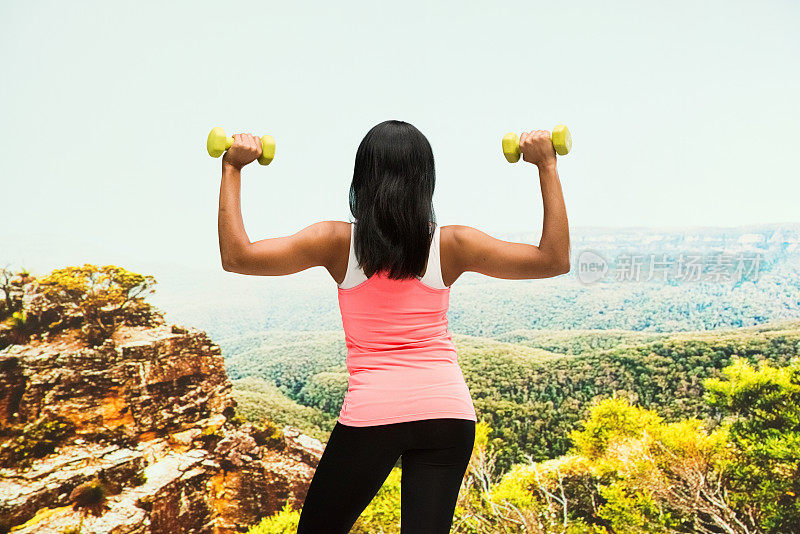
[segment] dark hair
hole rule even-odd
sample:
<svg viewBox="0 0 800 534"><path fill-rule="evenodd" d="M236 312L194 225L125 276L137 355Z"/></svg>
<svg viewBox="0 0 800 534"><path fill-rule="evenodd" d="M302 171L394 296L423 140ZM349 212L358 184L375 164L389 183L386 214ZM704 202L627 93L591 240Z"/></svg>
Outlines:
<svg viewBox="0 0 800 534"><path fill-rule="evenodd" d="M426 137L413 125L399 120L388 120L373 127L366 135L358 147L349 195L350 210L355 220L353 248L359 264L368 277L382 270L391 279L405 279L422 276L436 223L432 200L435 184L435 169L432 148Z"/></svg>

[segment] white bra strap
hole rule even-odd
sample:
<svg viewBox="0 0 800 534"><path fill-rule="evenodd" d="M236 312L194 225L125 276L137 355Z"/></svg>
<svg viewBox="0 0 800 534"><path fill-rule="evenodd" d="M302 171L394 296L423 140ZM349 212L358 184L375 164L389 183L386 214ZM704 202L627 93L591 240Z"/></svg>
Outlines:
<svg viewBox="0 0 800 534"><path fill-rule="evenodd" d="M352 287L368 279L367 278L361 269L357 265L357 260L354 249L354 230L355 224L351 223L350 239L348 263L346 275L342 283L339 285L342 289Z"/></svg>
<svg viewBox="0 0 800 534"><path fill-rule="evenodd" d="M428 256L428 263L426 271L420 281L432 287L445 289L441 270L440 247L440 226L437 225L434 231ZM354 247L355 223L350 223L351 229L348 263L346 275L342 283L338 287L345 288L354 287L368 279L361 268L358 267Z"/></svg>
<svg viewBox="0 0 800 534"><path fill-rule="evenodd" d="M440 226L437 225L434 232L428 259L428 265L425 274L421 280L428 285L438 288L447 288L444 284L441 269L440 246Z"/></svg>

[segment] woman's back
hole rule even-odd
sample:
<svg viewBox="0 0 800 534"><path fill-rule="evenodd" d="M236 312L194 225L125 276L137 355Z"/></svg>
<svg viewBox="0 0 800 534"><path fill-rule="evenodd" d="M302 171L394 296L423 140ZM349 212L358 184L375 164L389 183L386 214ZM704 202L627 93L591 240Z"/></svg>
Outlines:
<svg viewBox="0 0 800 534"><path fill-rule="evenodd" d="M440 228L436 226L433 233L426 271L423 276L404 280L392 280L381 271L367 278L357 263L353 249L352 226L347 274L338 288L338 297L348 352L347 359L349 386L339 418L340 423L352 426L366 426L434 418L453 418L477 420L470 394L458 364L456 352L448 327L449 288L443 283L440 265Z"/></svg>

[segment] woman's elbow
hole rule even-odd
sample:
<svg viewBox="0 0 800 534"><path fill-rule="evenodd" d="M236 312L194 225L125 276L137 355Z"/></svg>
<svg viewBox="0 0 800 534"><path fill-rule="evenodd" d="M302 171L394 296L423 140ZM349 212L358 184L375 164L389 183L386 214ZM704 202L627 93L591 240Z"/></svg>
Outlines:
<svg viewBox="0 0 800 534"><path fill-rule="evenodd" d="M236 272L236 266L232 260L224 258L221 258L221 263L223 270L227 271L228 272Z"/></svg>
<svg viewBox="0 0 800 534"><path fill-rule="evenodd" d="M569 272L571 268L569 256L558 260L554 262L554 276L565 274Z"/></svg>

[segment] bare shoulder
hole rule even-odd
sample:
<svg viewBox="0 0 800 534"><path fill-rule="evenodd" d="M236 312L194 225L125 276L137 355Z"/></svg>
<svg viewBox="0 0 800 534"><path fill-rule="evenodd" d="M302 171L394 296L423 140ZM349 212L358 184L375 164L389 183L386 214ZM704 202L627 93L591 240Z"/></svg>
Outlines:
<svg viewBox="0 0 800 534"><path fill-rule="evenodd" d="M449 225L441 227L441 254L443 275L455 280L464 272L470 271L479 273L492 277L506 279L529 279L556 276L565 272L564 267L542 254L538 246L526 243L511 242L496 238L474 227L463 225Z"/></svg>
<svg viewBox="0 0 800 534"><path fill-rule="evenodd" d="M470 247L474 248L480 239L478 234L482 232L470 226L453 224L451 225L442 226L440 230L440 240L441 258L443 271L446 270L451 272L456 278L464 272L469 270L470 263L470 252L463 247Z"/></svg>
<svg viewBox="0 0 800 534"><path fill-rule="evenodd" d="M292 236L296 241L296 250L301 256L306 256L311 264L325 266L330 272L340 261L342 247L346 256L349 243L349 223L343 221L325 220L311 224Z"/></svg>
<svg viewBox="0 0 800 534"><path fill-rule="evenodd" d="M351 228L351 223L344 221L323 221L328 227L329 235L339 243L343 241L349 243Z"/></svg>
<svg viewBox="0 0 800 534"><path fill-rule="evenodd" d="M344 221L324 220L311 225L303 230L309 232L307 241L313 248L326 251L326 256L331 257L336 255L344 241L344 246L348 246L349 240L350 224Z"/></svg>
<svg viewBox="0 0 800 534"><path fill-rule="evenodd" d="M346 261L349 249L351 232L351 223L344 221L334 221L322 221L325 225L323 232L326 237L327 245L330 249L334 264L340 263L341 257L344 255Z"/></svg>

